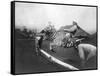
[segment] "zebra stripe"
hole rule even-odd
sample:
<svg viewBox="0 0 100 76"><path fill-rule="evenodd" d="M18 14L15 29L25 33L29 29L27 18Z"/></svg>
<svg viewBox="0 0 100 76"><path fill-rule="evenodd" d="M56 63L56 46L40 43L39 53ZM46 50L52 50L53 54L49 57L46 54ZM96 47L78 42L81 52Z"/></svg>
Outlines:
<svg viewBox="0 0 100 76"><path fill-rule="evenodd" d="M56 38L57 32L55 29L50 36L50 40L52 40Z"/></svg>
<svg viewBox="0 0 100 76"><path fill-rule="evenodd" d="M51 26L49 26L45 28L44 29L46 35L46 39L50 40L54 40L56 38L57 32L55 28Z"/></svg>

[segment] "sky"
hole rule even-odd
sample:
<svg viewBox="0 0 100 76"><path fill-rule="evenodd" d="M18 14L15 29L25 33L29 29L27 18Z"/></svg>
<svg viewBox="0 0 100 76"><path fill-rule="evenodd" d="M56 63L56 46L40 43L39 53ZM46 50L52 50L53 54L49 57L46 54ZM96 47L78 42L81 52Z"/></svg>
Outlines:
<svg viewBox="0 0 100 76"><path fill-rule="evenodd" d="M43 29L48 25L48 21L49 22L53 23L51 24L54 25L57 30L62 26L69 25L71 25L73 21L76 21L81 28L87 32L91 34L95 33L96 31L96 8L94 7L89 7L77 6L61 5L45 4L29 3L22 3L16 2L15 5L15 25L16 27L20 27L20 28L24 26L29 29L37 29L38 33L39 32Z"/></svg>

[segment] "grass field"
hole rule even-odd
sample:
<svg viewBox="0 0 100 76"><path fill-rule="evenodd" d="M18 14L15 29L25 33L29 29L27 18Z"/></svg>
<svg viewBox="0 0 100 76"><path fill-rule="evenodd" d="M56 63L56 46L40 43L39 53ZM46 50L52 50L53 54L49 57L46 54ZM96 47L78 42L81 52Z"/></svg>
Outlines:
<svg viewBox="0 0 100 76"><path fill-rule="evenodd" d="M67 69L56 64L50 62L45 58L44 57L39 55L39 56L36 55L35 42L35 40L34 39L30 40L32 39L20 39L16 38L18 37L18 34L16 34L15 39L15 72L16 74L23 73L31 73L44 72L48 72L63 71L69 71L69 69ZM77 50L74 49L73 51L73 48L66 49L66 48L59 47L55 50L56 52L56 53L49 51L49 41L43 41L42 48L44 50L52 55L57 58L60 59L65 62L69 63L74 66L81 69L96 69L97 67L97 61L96 57L91 58L89 61L88 60L84 68L81 68L80 59L78 55ZM20 36L19 38L25 38L21 36ZM91 42L91 45L92 43L91 39L89 42ZM96 43L95 44L96 46Z"/></svg>
<svg viewBox="0 0 100 76"><path fill-rule="evenodd" d="M57 65L58 64L54 64L48 61L48 60L41 56L37 56L36 53L35 49L34 40L16 40L15 53L15 71L17 74L20 73L32 73L43 72L47 72L58 71L69 70L67 69L66 69Z"/></svg>

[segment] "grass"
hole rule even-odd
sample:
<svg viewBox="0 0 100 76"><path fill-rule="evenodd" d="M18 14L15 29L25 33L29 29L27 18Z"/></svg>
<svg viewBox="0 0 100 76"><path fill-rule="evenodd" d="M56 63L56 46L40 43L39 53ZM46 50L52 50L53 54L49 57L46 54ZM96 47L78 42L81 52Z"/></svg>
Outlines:
<svg viewBox="0 0 100 76"><path fill-rule="evenodd" d="M66 69L56 64L54 64L50 62L45 58L39 55L39 56L36 55L35 40L33 39L28 39L23 36L21 36L21 35L17 33L15 37L15 72L16 74L27 73L33 73L46 72L50 72L65 71L69 71L69 69ZM73 48L67 48L57 47L59 48L55 49L56 53L54 53L50 51L49 50L49 43L51 42L47 41L43 41L42 48L44 50L52 55L57 58L60 59L65 62L72 64L72 65L81 69L84 69L82 68L81 67L80 58L79 58L77 50ZM87 62L85 67L83 68L88 69L94 69L98 66L96 65L97 63L97 57L94 57L92 58L88 61ZM93 42L92 38L91 40L87 41L87 42L92 44ZM94 44L96 45L96 36L94 40L95 42ZM18 39L20 38L25 38L23 39Z"/></svg>

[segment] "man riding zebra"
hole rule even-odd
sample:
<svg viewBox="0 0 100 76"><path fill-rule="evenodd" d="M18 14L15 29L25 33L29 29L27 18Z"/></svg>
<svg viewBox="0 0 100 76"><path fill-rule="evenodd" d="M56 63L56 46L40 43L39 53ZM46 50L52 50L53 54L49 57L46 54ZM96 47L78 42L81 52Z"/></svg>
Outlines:
<svg viewBox="0 0 100 76"><path fill-rule="evenodd" d="M73 35L74 37L74 35L78 28L77 25L77 23L73 22L73 27L75 28L71 31L70 31L67 29L58 30L58 31L55 29L53 25L50 25L45 28L40 32L45 34L44 39L51 41L50 42L50 50L53 51L53 49L57 47L58 46L66 46L63 44L68 42L69 41L64 41L65 39L69 40ZM40 47L42 43L39 43L39 45ZM43 42L41 40L40 38L40 42Z"/></svg>

